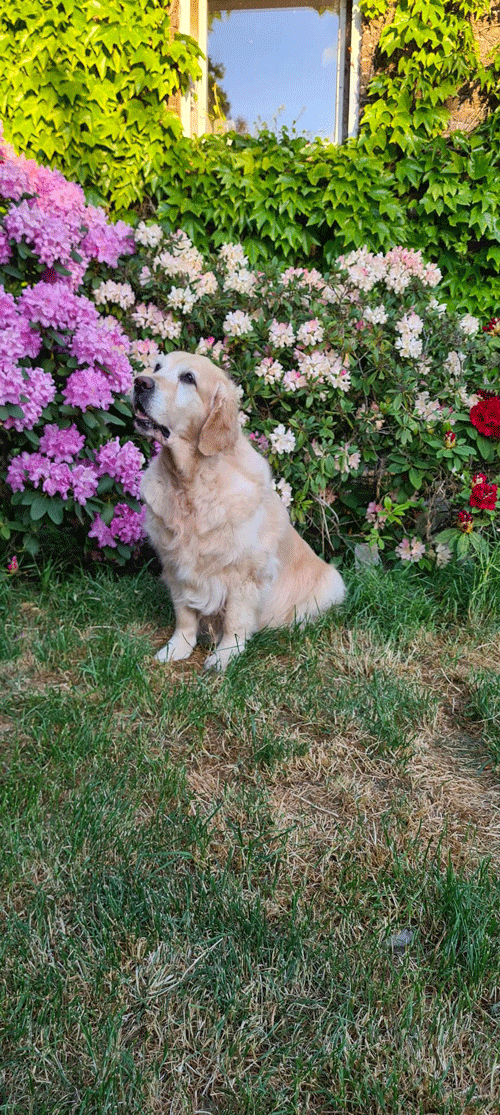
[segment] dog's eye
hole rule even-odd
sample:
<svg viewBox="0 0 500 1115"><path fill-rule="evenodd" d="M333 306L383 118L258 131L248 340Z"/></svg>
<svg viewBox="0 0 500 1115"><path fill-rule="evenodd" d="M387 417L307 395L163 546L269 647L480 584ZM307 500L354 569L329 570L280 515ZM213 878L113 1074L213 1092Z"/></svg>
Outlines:
<svg viewBox="0 0 500 1115"><path fill-rule="evenodd" d="M155 365L154 369L154 373L156 373L160 371L161 369L161 363L159 362L158 361Z"/></svg>
<svg viewBox="0 0 500 1115"><path fill-rule="evenodd" d="M191 371L187 371L180 374L179 379L182 383L189 385L196 385L196 380L194 375Z"/></svg>

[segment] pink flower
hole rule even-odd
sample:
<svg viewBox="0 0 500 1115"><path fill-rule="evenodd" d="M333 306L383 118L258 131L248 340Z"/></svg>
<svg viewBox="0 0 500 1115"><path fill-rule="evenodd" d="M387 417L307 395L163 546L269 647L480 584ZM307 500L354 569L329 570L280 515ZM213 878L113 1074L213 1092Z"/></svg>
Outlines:
<svg viewBox="0 0 500 1115"><path fill-rule="evenodd" d="M396 547L395 551L402 561L408 561L411 563L418 563L425 552L426 548L424 543L416 537L411 539L405 538Z"/></svg>
<svg viewBox="0 0 500 1115"><path fill-rule="evenodd" d="M19 432L25 429L32 429L38 421L45 407L54 399L56 392L56 386L50 374L45 372L41 368L36 367L25 370L26 376L22 373L19 377L19 369L13 369L11 375L14 382L12 389L17 391L17 400L7 396L9 389L5 382L6 373L0 371L0 391L2 395L3 401L15 402L23 411L23 417L9 417L5 419L3 424L5 429L13 428Z"/></svg>
<svg viewBox="0 0 500 1115"><path fill-rule="evenodd" d="M18 560L16 555L14 555L11 560L7 565L7 572L10 574L15 574L18 570L19 566L18 564Z"/></svg>
<svg viewBox="0 0 500 1115"><path fill-rule="evenodd" d="M366 517L367 521L381 526L384 524L387 518L387 513L384 513L383 505L372 500L368 505L366 512Z"/></svg>
<svg viewBox="0 0 500 1115"><path fill-rule="evenodd" d="M12 254L8 238L3 230L0 230L0 265L6 264L9 260ZM1 163L0 168L1 170Z"/></svg>
<svg viewBox="0 0 500 1115"><path fill-rule="evenodd" d="M98 319L92 322L86 322L78 325L74 335L71 347L71 355L77 358L80 363L92 367L104 368L113 378L113 390L126 393L131 389L133 380L132 370L127 356L130 346L130 342L113 317Z"/></svg>
<svg viewBox="0 0 500 1115"><path fill-rule="evenodd" d="M35 286L24 289L19 299L19 307L29 320L35 321L44 327L52 327L59 330L73 330L84 323L90 323L97 322L99 315L94 303L85 297L74 294L63 281L39 281Z"/></svg>
<svg viewBox="0 0 500 1115"><path fill-rule="evenodd" d="M42 484L43 491L50 496L58 494L66 501L71 487L71 471L67 463L63 462L55 462L47 459L48 470L45 478Z"/></svg>
<svg viewBox="0 0 500 1115"><path fill-rule="evenodd" d="M85 464L81 463L72 469L71 481L73 489L73 493L75 501L84 506L88 499L92 498L96 494L98 485L98 477L94 466L89 463Z"/></svg>
<svg viewBox="0 0 500 1115"><path fill-rule="evenodd" d="M120 482L127 493L137 498L139 493L141 474L145 459L143 455L133 443L128 441L121 445L118 436L100 447L96 453L95 458L99 476L106 474Z"/></svg>
<svg viewBox="0 0 500 1115"><path fill-rule="evenodd" d="M59 461L70 462L82 449L85 443L85 436L78 432L77 428L73 423L69 428L61 429L57 424L46 425L40 439L39 448L40 452Z"/></svg>
<svg viewBox="0 0 500 1115"><path fill-rule="evenodd" d="M115 548L117 544L109 527L105 524L100 515L97 515L88 533L88 538L96 538L99 547L109 546Z"/></svg>
<svg viewBox="0 0 500 1115"><path fill-rule="evenodd" d="M113 393L109 379L105 374L90 367L77 370L70 375L62 392L65 403L79 408L84 411L90 407L107 410L113 401Z"/></svg>
<svg viewBox="0 0 500 1115"><path fill-rule="evenodd" d="M140 541L145 535L144 528L145 508L141 508L139 512L135 511L126 504L116 504L115 513L111 522L110 526L113 536L126 544Z"/></svg>

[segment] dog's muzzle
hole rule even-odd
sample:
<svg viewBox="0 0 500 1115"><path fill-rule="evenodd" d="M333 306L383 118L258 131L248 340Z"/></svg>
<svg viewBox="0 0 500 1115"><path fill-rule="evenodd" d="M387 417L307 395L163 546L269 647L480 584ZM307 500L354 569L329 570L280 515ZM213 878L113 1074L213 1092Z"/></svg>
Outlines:
<svg viewBox="0 0 500 1115"><path fill-rule="evenodd" d="M170 431L167 427L160 424L150 417L148 410L155 388L155 382L150 376L137 376L134 382L133 395L133 404L135 415L135 424L138 432L152 436L154 436L155 431L159 431L166 440L170 437Z"/></svg>

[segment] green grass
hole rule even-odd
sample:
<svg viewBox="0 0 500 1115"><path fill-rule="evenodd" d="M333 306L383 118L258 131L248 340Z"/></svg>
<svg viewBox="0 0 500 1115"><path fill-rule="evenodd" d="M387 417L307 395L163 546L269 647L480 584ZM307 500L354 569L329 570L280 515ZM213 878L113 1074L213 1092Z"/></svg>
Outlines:
<svg viewBox="0 0 500 1115"><path fill-rule="evenodd" d="M153 657L172 621L167 595L150 571L131 576L50 569L32 584L12 579L0 585L3 606L0 795L2 906L0 973L3 1062L0 1072L0 1112L10 1115L128 1115L160 1112L229 1115L466 1115L498 1112L500 1015L500 845L498 839L498 612L491 602L500 599L494 564L484 571L465 566L426 580L414 572L351 574L346 607L307 629L259 635L223 678L205 675L200 651L191 663L160 667ZM407 947L392 946L407 929Z"/></svg>

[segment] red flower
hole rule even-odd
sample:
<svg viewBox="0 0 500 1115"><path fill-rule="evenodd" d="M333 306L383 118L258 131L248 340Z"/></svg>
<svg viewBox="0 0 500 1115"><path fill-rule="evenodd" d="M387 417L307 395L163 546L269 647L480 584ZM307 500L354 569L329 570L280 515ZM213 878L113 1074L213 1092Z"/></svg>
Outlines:
<svg viewBox="0 0 500 1115"><path fill-rule="evenodd" d="M45 270L41 277L41 281L53 284L61 280L61 275L56 272L54 268L48 266Z"/></svg>
<svg viewBox="0 0 500 1115"><path fill-rule="evenodd" d="M490 333L496 335L500 334L500 318L492 318L487 325L483 326L483 332Z"/></svg>
<svg viewBox="0 0 500 1115"><path fill-rule="evenodd" d="M471 533L473 529L474 523L473 517L471 513L465 510L461 510L458 514L458 524L460 529L465 533Z"/></svg>
<svg viewBox="0 0 500 1115"><path fill-rule="evenodd" d="M495 510L497 498L497 485L487 483L483 481L474 485L472 489L469 502L471 506L483 509Z"/></svg>
<svg viewBox="0 0 500 1115"><path fill-rule="evenodd" d="M491 437L500 438L500 397L493 395L486 395L486 393L482 393L483 396L477 404L470 409L470 420L477 430L485 437Z"/></svg>
<svg viewBox="0 0 500 1115"><path fill-rule="evenodd" d="M478 473L473 475L472 480L472 488L482 483L487 483L487 476L483 473Z"/></svg>
<svg viewBox="0 0 500 1115"><path fill-rule="evenodd" d="M454 447L456 440L456 436L455 432L450 429L444 430L444 443L445 447L449 449Z"/></svg>

